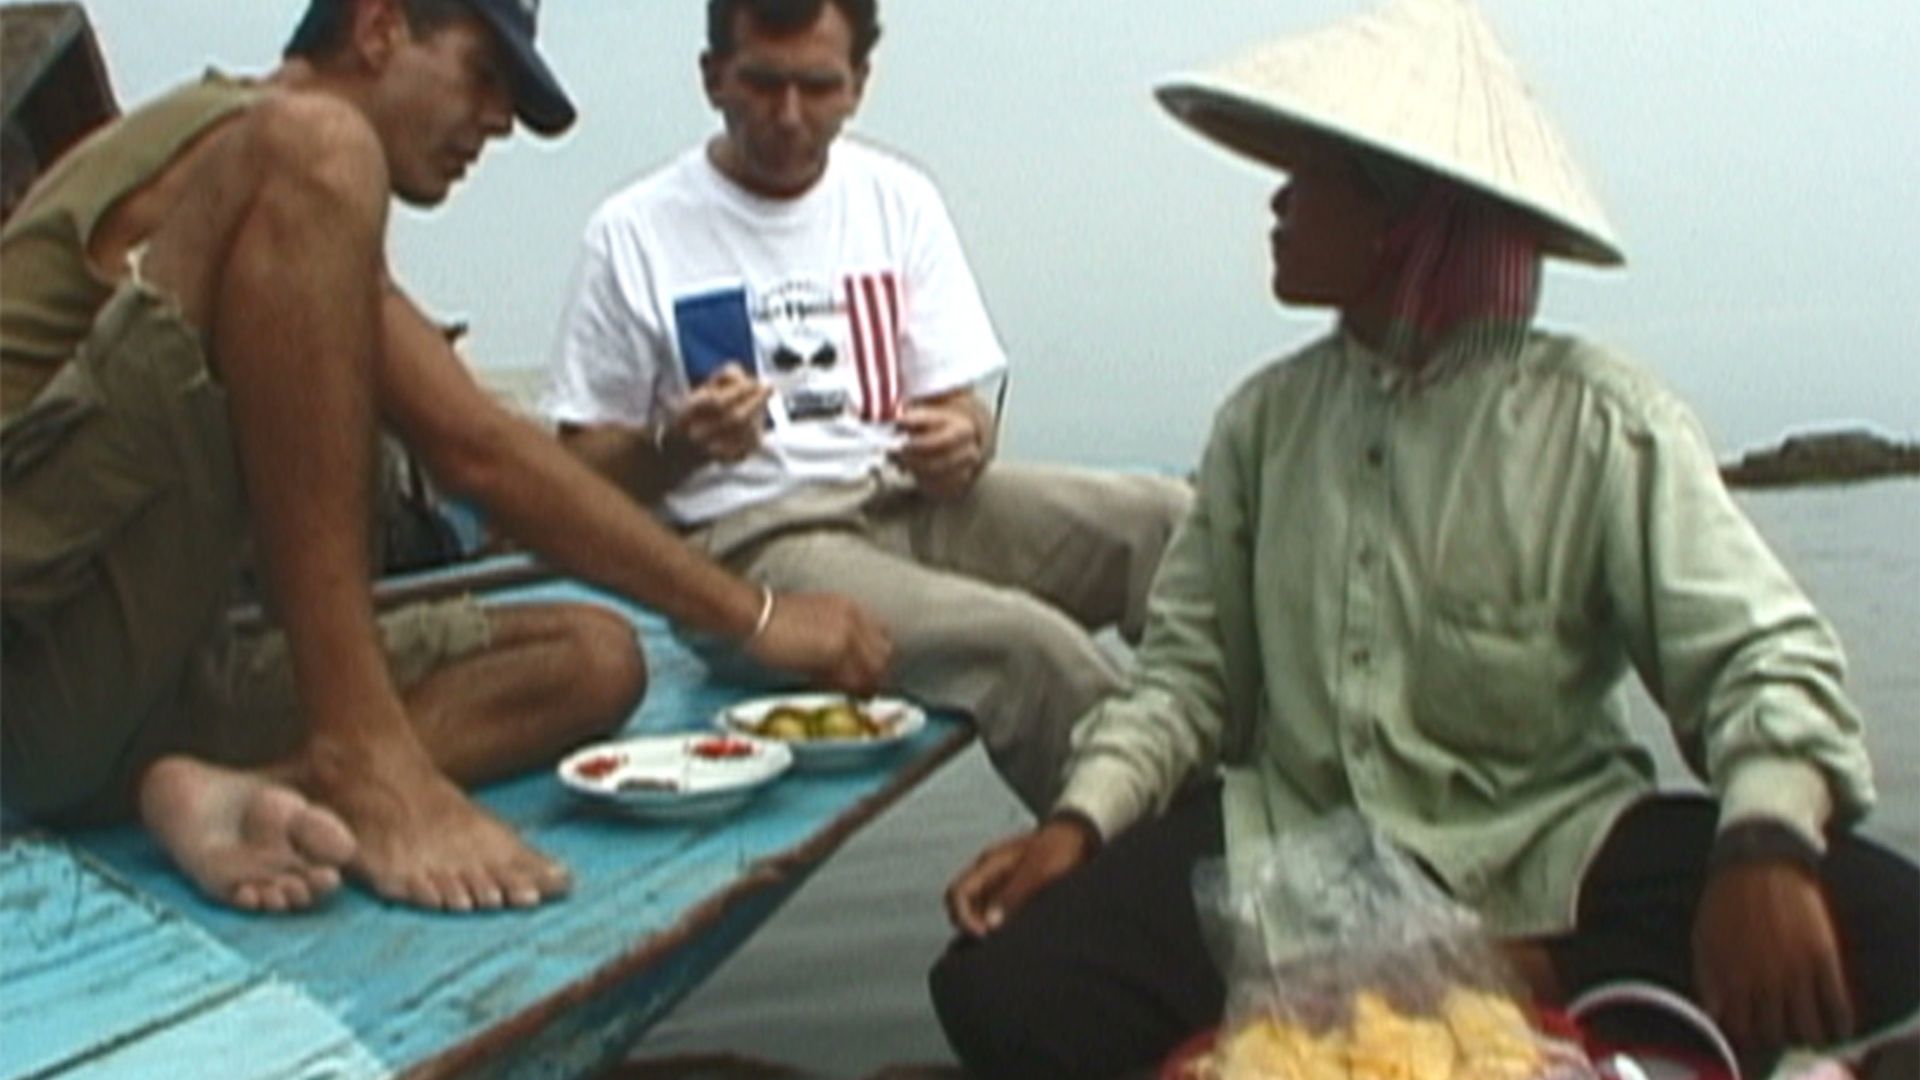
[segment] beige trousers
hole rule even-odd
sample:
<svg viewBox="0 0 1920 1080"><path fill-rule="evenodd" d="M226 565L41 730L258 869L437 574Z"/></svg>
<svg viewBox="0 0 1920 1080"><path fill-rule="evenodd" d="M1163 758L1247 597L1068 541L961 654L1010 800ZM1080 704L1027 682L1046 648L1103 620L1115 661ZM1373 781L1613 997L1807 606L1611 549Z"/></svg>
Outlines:
<svg viewBox="0 0 1920 1080"><path fill-rule="evenodd" d="M948 502L922 497L905 478L887 472L847 485L821 486L736 513L691 532L689 540L742 575L780 590L826 590L857 598L886 623L896 646L887 686L932 706L958 710L971 717L997 770L1032 812L1045 814L1059 791L1072 725L1097 702L1120 689L1125 678L1114 656L1091 636L1107 626L1134 642L1143 628L1147 595L1163 549L1192 500L1186 484L1166 477L995 463L963 498ZM742 674L734 660L706 646L701 652L730 676Z"/></svg>

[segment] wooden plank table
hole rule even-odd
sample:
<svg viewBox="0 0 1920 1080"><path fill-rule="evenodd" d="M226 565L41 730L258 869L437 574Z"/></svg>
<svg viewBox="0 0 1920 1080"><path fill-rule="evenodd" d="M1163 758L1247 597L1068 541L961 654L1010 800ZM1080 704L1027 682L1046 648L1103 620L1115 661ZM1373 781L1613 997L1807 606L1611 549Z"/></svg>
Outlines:
<svg viewBox="0 0 1920 1080"><path fill-rule="evenodd" d="M0 844L0 1077L208 1076L273 1078L560 1077L585 1075L616 1059L748 938L850 835L966 746L971 732L952 716L933 716L925 730L872 768L840 773L790 773L732 816L684 824L641 823L583 806L546 771L485 788L478 800L573 870L576 885L569 899L534 911L459 916L425 913L386 904L351 886L316 912L281 918L242 914L203 902L137 829L127 827L60 836L17 831ZM598 599L623 609L636 622L648 655L651 687L628 732L704 729L718 709L755 691L716 683L656 617L571 584L548 582L493 592L501 601Z"/></svg>

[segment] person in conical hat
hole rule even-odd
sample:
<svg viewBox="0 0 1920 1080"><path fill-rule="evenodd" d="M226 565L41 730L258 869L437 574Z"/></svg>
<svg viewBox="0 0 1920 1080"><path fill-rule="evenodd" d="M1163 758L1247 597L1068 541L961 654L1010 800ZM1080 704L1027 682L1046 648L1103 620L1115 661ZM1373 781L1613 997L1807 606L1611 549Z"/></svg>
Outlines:
<svg viewBox="0 0 1920 1080"><path fill-rule="evenodd" d="M988 848L950 886L946 904L960 935L929 977L936 1008L956 1054L976 1076L1131 1076L1222 1017L1226 989L1204 947L1189 875L1198 859L1244 851L1338 810L1357 810L1481 918L1546 1002L1616 979L1654 980L1695 997L1759 1066L1786 1044L1821 1043L1897 1024L1920 1006L1920 871L1852 830L1875 800L1859 715L1845 693L1839 641L1722 487L1712 451L1691 413L1648 373L1603 346L1533 327L1544 258L1619 265L1624 252L1585 179L1481 14L1465 0L1404 1L1255 51L1213 71L1162 84L1159 101L1207 139L1286 173L1273 202L1273 291L1283 304L1333 309L1334 332L1250 377L1220 409L1197 478L1197 502L1159 571L1133 688L1081 718L1062 796L1034 830ZM1630 669L1648 686L1709 795L1657 793L1653 759L1628 728L1622 686Z"/></svg>

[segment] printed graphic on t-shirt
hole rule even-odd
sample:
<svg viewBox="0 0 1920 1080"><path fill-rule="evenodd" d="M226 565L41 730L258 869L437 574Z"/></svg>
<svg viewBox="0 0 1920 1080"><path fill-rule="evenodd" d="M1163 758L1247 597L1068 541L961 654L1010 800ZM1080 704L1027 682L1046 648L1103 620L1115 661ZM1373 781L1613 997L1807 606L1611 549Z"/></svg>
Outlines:
<svg viewBox="0 0 1920 1080"><path fill-rule="evenodd" d="M863 404L862 419L871 422L890 422L897 419L902 393L900 374L899 340L902 314L898 279L890 273L849 275L844 281L849 334Z"/></svg>
<svg viewBox="0 0 1920 1080"><path fill-rule="evenodd" d="M749 368L754 366L754 333L748 317L745 288L735 288L680 298L675 305L679 352L690 388L699 386L730 362Z"/></svg>
<svg viewBox="0 0 1920 1080"><path fill-rule="evenodd" d="M680 298L675 305L681 359L690 386L697 385L728 361L749 366L772 387L780 402L773 412L792 424L845 418L880 424L897 418L902 394L898 341L902 314L899 281L892 272L848 275L833 284L816 279L790 279L752 297L744 287Z"/></svg>

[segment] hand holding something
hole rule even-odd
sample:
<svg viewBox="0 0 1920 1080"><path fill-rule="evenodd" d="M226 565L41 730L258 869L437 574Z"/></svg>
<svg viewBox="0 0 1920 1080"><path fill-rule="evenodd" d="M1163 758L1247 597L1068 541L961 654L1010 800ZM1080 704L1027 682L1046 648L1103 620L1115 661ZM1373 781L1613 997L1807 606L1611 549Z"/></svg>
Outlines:
<svg viewBox="0 0 1920 1080"><path fill-rule="evenodd" d="M1764 860L1729 864L1712 873L1699 906L1692 938L1695 982L1706 1010L1720 1023L1736 1047L1774 1049L1792 1045L1823 1046L1851 1035L1854 1023L1852 1005L1842 971L1835 931L1819 883L1811 874L1788 860Z"/></svg>
<svg viewBox="0 0 1920 1080"><path fill-rule="evenodd" d="M740 461L759 447L761 437L763 412L773 388L748 376L738 364L729 363L691 392L668 423L661 444L664 449L676 444L691 449L702 461L729 463Z"/></svg>
<svg viewBox="0 0 1920 1080"><path fill-rule="evenodd" d="M986 432L982 429L980 417L969 396L919 402L904 409L896 424L908 439L893 455L895 461L915 477L922 491L937 498L952 498L967 491L986 464Z"/></svg>
<svg viewBox="0 0 1920 1080"><path fill-rule="evenodd" d="M748 652L761 663L804 675L812 681L853 695L868 696L878 691L891 654L892 642L884 626L864 609L846 598L829 593L778 593L765 628L745 644Z"/></svg>
<svg viewBox="0 0 1920 1080"><path fill-rule="evenodd" d="M951 884L945 896L949 917L955 928L970 936L983 937L998 929L1033 896L1091 859L1100 841L1090 824L1076 817L1055 816L1031 832L1007 838L987 848Z"/></svg>

